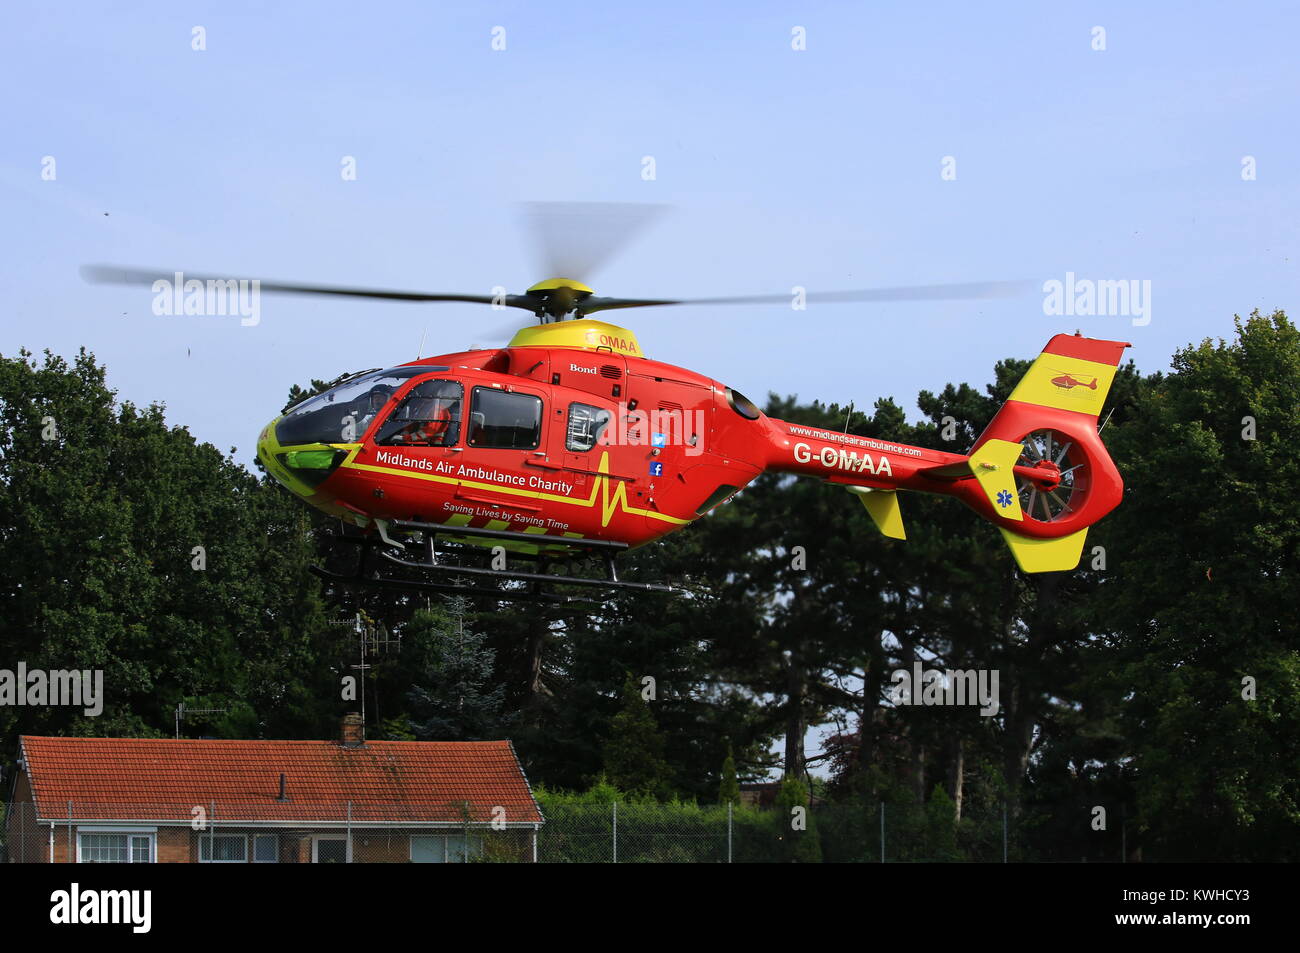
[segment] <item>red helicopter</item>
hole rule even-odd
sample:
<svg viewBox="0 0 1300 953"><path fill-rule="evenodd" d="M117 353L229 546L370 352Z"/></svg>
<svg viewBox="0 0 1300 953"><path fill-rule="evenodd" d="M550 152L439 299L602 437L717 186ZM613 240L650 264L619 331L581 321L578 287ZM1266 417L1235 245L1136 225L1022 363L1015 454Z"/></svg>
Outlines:
<svg viewBox="0 0 1300 953"><path fill-rule="evenodd" d="M1093 390L1097 390L1098 380L1096 377L1086 380L1079 379L1069 373L1063 373L1051 380L1053 385L1066 390L1072 389L1076 387L1086 387Z"/></svg>
<svg viewBox="0 0 1300 953"><path fill-rule="evenodd" d="M461 301L527 309L541 322L518 331L506 346L446 354L354 375L291 408L261 429L257 455L271 476L311 505L352 527L339 541L363 547L355 574L334 578L398 588L466 590L447 578L465 575L530 582L532 595L562 601L570 598L542 592L543 583L671 591L667 585L620 580L614 557L691 524L769 470L815 477L856 495L881 533L905 539L898 489L953 495L999 528L1022 571L1065 571L1079 564L1087 528L1120 503L1123 482L1098 435L1097 418L1127 343L1057 334L967 454L950 453L840 433L768 417L740 392L707 376L648 358L632 331L589 316L607 310L696 303L679 299L605 298L575 279L555 278L533 285L522 295L447 295L263 282L260 290L420 301ZM1007 293L1008 282L827 293L807 300L864 301L989 297ZM605 576L552 574L549 564L579 553L603 558ZM147 284L159 273L92 267L91 280ZM494 549L491 566L449 557L466 544ZM789 295L702 299L703 304L789 302ZM506 565L505 552L538 561L532 572ZM399 574L373 572L373 551Z"/></svg>

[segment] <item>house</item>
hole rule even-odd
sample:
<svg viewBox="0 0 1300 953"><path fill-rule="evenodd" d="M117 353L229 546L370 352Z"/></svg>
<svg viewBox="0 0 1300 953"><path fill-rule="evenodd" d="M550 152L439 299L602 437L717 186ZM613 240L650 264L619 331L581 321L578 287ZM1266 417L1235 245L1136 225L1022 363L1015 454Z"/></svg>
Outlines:
<svg viewBox="0 0 1300 953"><path fill-rule="evenodd" d="M5 815L7 859L12 862L211 862L215 863L400 862L457 862L475 859L536 860L536 834L544 820L510 741L458 742L364 741L359 716L348 715L338 742L38 737L20 738L20 766Z"/></svg>
<svg viewBox="0 0 1300 953"><path fill-rule="evenodd" d="M740 803L745 806L753 808L769 808L774 806L781 786L781 782L746 782L740 784Z"/></svg>
<svg viewBox="0 0 1300 953"><path fill-rule="evenodd" d="M769 782L745 782L740 784L740 803L745 806L753 808L771 808L775 806L779 797L783 782L779 781ZM816 807L825 803L823 799L815 794L809 794L808 799L809 807Z"/></svg>

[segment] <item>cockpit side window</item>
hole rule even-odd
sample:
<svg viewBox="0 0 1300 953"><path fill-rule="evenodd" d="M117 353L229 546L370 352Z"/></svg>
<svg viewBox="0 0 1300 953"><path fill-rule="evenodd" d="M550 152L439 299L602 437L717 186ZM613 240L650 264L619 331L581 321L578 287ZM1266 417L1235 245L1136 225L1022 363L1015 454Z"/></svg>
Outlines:
<svg viewBox="0 0 1300 953"><path fill-rule="evenodd" d="M380 428L377 437L377 442L382 445L399 446L449 447L458 443L462 416L463 388L459 382L446 380L428 380L416 384Z"/></svg>

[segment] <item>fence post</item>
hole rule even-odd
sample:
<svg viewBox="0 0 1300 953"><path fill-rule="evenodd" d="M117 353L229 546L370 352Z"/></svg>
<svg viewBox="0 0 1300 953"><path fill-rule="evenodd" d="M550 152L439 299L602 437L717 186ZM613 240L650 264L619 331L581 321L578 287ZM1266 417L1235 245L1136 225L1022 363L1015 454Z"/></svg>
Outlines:
<svg viewBox="0 0 1300 953"><path fill-rule="evenodd" d="M618 863L618 824L617 811L618 801L613 801L612 823L613 845L613 863Z"/></svg>
<svg viewBox="0 0 1300 953"><path fill-rule="evenodd" d="M1008 863L1008 858L1007 843L1008 841L1007 806L1004 800L1003 821L1003 863Z"/></svg>
<svg viewBox="0 0 1300 953"><path fill-rule="evenodd" d="M880 863L885 864L885 802L881 801L880 805Z"/></svg>
<svg viewBox="0 0 1300 953"><path fill-rule="evenodd" d="M1126 805L1121 805L1121 863L1127 863L1126 836Z"/></svg>
<svg viewBox="0 0 1300 953"><path fill-rule="evenodd" d="M727 862L732 864L733 856L733 805L731 801L728 801L727 832Z"/></svg>

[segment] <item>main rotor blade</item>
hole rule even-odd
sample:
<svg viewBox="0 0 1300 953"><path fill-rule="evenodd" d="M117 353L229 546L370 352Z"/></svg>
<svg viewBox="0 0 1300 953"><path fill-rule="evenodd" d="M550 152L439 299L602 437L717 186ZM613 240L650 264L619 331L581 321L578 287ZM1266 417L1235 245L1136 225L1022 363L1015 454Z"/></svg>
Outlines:
<svg viewBox="0 0 1300 953"><path fill-rule="evenodd" d="M343 286L313 285L258 279L260 291L283 293L337 296L420 302L436 302L440 301L490 304L499 303L504 306L536 311L542 302L530 295L506 295L499 298L489 295L472 295L445 293L432 293L356 288ZM151 286L158 280L173 281L177 273L172 271L121 268L116 266L91 265L82 267L81 274L86 281L99 284L138 285ZM197 280L201 282L238 280L231 276L216 278L181 272L183 281Z"/></svg>
<svg viewBox="0 0 1300 953"><path fill-rule="evenodd" d="M532 234L540 265L546 277L563 277L586 281L634 238L667 210L665 205L632 203L560 202L532 202L522 204L522 217Z"/></svg>
<svg viewBox="0 0 1300 953"><path fill-rule="evenodd" d="M1030 282L1020 281L986 282L908 286L886 288L806 293L803 300L812 303L835 303L940 300L961 300L1003 298L1024 294L1035 286ZM793 303L795 294L769 294L761 295L682 299L642 299L599 297L589 297L578 305L578 312L585 313L614 309L659 306L755 304Z"/></svg>

